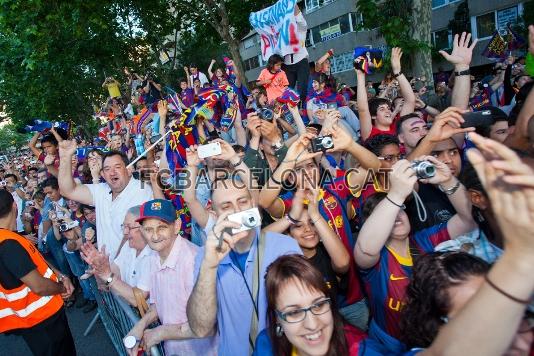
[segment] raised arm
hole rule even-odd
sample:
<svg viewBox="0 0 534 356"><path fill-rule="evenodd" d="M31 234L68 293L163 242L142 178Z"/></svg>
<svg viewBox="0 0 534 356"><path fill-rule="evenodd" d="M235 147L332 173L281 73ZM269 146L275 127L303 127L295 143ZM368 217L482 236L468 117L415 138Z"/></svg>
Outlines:
<svg viewBox="0 0 534 356"><path fill-rule="evenodd" d="M59 148L60 162L58 179L59 187L63 196L69 199L74 200L83 204L94 206L93 197L88 187L82 184L77 184L72 177L71 157L75 154L77 146L75 141L64 140L63 142L59 143Z"/></svg>
<svg viewBox="0 0 534 356"><path fill-rule="evenodd" d="M214 59L212 59L209 66L207 71L208 71L209 78L211 79L213 77L213 73L212 71L213 67L216 62L216 60Z"/></svg>
<svg viewBox="0 0 534 356"><path fill-rule="evenodd" d="M397 79L399 86L400 92L404 99L404 104L401 110L400 115L402 116L413 112L415 107L415 102L416 100L415 95L411 86L405 75L401 72L401 65L402 49L398 47L393 47L391 55L391 62L392 70L394 75Z"/></svg>
<svg viewBox="0 0 534 356"><path fill-rule="evenodd" d="M29 147L33 154L38 158L41 154L42 151L37 148L36 145L37 142L41 134L40 132L35 132L35 133L32 137L29 143Z"/></svg>
<svg viewBox="0 0 534 356"><path fill-rule="evenodd" d="M189 209L192 217L193 217L203 229L206 226L209 218L209 213L196 197L196 186L199 170L198 166L202 161L198 156L197 150L198 146L197 145L193 145L186 149L186 156L187 164L186 168L187 176L187 183L183 193L183 198Z"/></svg>
<svg viewBox="0 0 534 356"><path fill-rule="evenodd" d="M300 135L305 133L306 131L306 126L305 126L301 116L299 110L298 106L294 106L288 105L288 109L289 111L292 115L296 125L297 129L297 133Z"/></svg>
<svg viewBox="0 0 534 356"><path fill-rule="evenodd" d="M236 118L234 124L236 136L236 142L237 144L243 146L241 147L246 147L247 143L247 138L245 129L243 126L241 112L239 109L239 104L236 104Z"/></svg>
<svg viewBox="0 0 534 356"><path fill-rule="evenodd" d="M365 269L373 267L380 260L380 253L389 238L397 217L405 200L412 191L417 180L415 173L410 166L410 162L406 160L402 160L393 165L393 170L390 174L391 187L386 197L376 206L371 214L365 221L359 234L354 250L354 258L359 267Z"/></svg>
<svg viewBox="0 0 534 356"><path fill-rule="evenodd" d="M462 72L469 71L473 50L478 40L474 40L469 47L469 44L471 37L470 33L463 32L460 37L456 33L453 42L453 49L450 55L441 49L439 52L447 61L454 65L454 69L456 74L452 94L451 105L461 109L466 109L468 108L471 86L470 73L460 75Z"/></svg>
<svg viewBox="0 0 534 356"><path fill-rule="evenodd" d="M192 84L191 79L189 72L189 70L187 66L184 66L185 77L186 77L188 88L192 88Z"/></svg>
<svg viewBox="0 0 534 356"><path fill-rule="evenodd" d="M334 54L333 49L330 49L322 56L318 59L316 60L315 65L315 70L316 72L320 72L322 68L322 64Z"/></svg>
<svg viewBox="0 0 534 356"><path fill-rule="evenodd" d="M366 76L364 72L358 69L355 69L356 74L357 78L357 94L358 112L358 116L360 120L360 128L361 138L364 142L370 135L372 128L372 120L371 115L369 109L366 86L365 87Z"/></svg>

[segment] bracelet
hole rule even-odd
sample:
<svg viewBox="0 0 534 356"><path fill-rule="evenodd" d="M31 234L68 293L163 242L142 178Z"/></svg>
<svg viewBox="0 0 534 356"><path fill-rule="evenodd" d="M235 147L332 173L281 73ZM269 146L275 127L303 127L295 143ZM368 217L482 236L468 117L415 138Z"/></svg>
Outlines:
<svg viewBox="0 0 534 356"><path fill-rule="evenodd" d="M403 75L402 71L396 74L394 72L393 77L394 78L396 78L400 76L401 75Z"/></svg>
<svg viewBox="0 0 534 356"><path fill-rule="evenodd" d="M457 180L456 184L453 186L447 189L444 188L440 185L438 185L438 189L439 188L441 192L445 193L447 195L452 195L459 189L460 185L461 184L459 180Z"/></svg>
<svg viewBox="0 0 534 356"><path fill-rule="evenodd" d="M232 164L232 167L235 168L236 168L243 163L243 158L240 158L238 162L236 164Z"/></svg>
<svg viewBox="0 0 534 356"><path fill-rule="evenodd" d="M316 220L312 221L311 222L312 225L316 225L314 224L319 221L322 217L323 216L319 216Z"/></svg>
<svg viewBox="0 0 534 356"><path fill-rule="evenodd" d="M426 102L425 105L422 109L423 110L425 110L428 106L428 105Z"/></svg>
<svg viewBox="0 0 534 356"><path fill-rule="evenodd" d="M504 296L520 304L522 304L526 305L530 304L530 300L523 300L515 297L511 295L497 286L489 279L488 274L486 274L484 278L487 283L495 290Z"/></svg>
<svg viewBox="0 0 534 356"><path fill-rule="evenodd" d="M287 215L286 213L286 217L290 222L291 224L295 224L300 223L300 221L295 219L290 216L290 213L288 213Z"/></svg>
<svg viewBox="0 0 534 356"><path fill-rule="evenodd" d="M406 208L405 204L398 204L389 198L390 197L386 195L386 199L391 203L396 206L402 209L403 210L407 209Z"/></svg>

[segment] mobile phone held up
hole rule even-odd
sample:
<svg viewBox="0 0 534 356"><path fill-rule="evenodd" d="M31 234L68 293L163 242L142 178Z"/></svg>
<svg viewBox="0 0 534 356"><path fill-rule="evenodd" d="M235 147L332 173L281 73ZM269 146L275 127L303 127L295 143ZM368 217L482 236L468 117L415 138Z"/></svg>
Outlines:
<svg viewBox="0 0 534 356"><path fill-rule="evenodd" d="M215 142L199 146L197 150L198 153L198 157L202 159L205 158L218 155L222 153L222 149L221 146L219 142Z"/></svg>
<svg viewBox="0 0 534 356"><path fill-rule="evenodd" d="M493 119L492 114L490 110L486 110L482 111L474 112L469 112L462 114L464 122L461 126L462 128L473 127L482 127L491 125L493 123Z"/></svg>
<svg viewBox="0 0 534 356"><path fill-rule="evenodd" d="M261 217L258 208L252 208L247 210L232 214L228 216L228 220L234 222L241 224L240 228L232 228L232 234L238 233L242 231L250 230L255 228L261 226Z"/></svg>

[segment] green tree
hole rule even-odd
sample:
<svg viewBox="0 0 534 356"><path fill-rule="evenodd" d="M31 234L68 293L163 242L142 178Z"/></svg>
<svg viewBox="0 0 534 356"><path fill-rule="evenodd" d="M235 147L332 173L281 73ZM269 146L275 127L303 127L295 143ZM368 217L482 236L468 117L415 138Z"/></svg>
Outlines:
<svg viewBox="0 0 534 356"><path fill-rule="evenodd" d="M7 150L12 148L17 150L21 148L27 144L30 138L29 134L22 134L17 131L15 125L10 124L0 127L0 152L5 153Z"/></svg>

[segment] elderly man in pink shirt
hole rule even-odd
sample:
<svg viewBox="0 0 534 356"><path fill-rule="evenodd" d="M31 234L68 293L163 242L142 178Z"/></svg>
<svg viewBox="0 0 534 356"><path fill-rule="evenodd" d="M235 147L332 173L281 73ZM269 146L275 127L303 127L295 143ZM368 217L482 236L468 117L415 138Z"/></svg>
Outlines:
<svg viewBox="0 0 534 356"><path fill-rule="evenodd" d="M180 237L181 220L176 218L176 211L170 200L156 199L144 203L141 207L140 215L137 221L141 223L141 231L148 244L158 254L153 254L151 264L151 272L149 309L145 315L130 331L127 336L134 336L138 342L129 351L130 355L136 355L140 346L145 350L163 341L166 355L217 355L217 341L215 336L210 336L203 338L198 338L190 331L186 312L187 302L194 286L194 263L198 247L187 240ZM149 325L159 319L162 325L152 329L148 329Z"/></svg>

